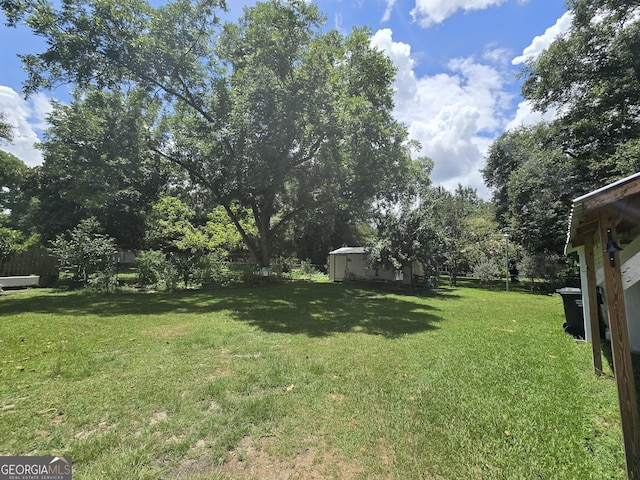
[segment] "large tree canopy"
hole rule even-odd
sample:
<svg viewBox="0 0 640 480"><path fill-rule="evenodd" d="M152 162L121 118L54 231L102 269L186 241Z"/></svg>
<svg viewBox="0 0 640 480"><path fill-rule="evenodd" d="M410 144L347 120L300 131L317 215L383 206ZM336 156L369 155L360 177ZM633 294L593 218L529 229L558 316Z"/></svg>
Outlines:
<svg viewBox="0 0 640 480"><path fill-rule="evenodd" d="M585 182L585 188L595 188L640 169L640 162L620 161L619 157L630 148L623 146L628 142L635 142L640 136L640 4L636 1L602 0L568 0L567 5L573 12L572 24L568 33L559 37L535 60L529 63L524 72L523 96L542 112L553 108L559 114L556 123L565 153L580 160L578 172Z"/></svg>
<svg viewBox="0 0 640 480"><path fill-rule="evenodd" d="M490 148L487 157L487 162L482 172L487 185L492 188L496 207L496 217L503 230L511 234L514 241L521 245L532 254L556 253L561 255L566 238L567 217L572 199L578 196L589 187L584 184L588 181L579 174L579 161L566 154L557 141L555 128L545 123L534 126L506 132L496 139Z"/></svg>
<svg viewBox="0 0 640 480"><path fill-rule="evenodd" d="M141 0L122 3L111 0L68 0L58 8L52 2L29 0L1 3L10 25L24 21L49 44L46 52L22 57L30 76L24 86L26 94L67 81L80 88L119 89L125 83L161 102L162 118L149 126L149 148L187 171L192 185L207 192L214 202L224 207L256 260L264 267L269 264L275 237L294 219L307 211L358 208L397 194L403 187L410 161L406 130L391 117L394 68L389 58L369 45L370 31L358 28L345 38L336 31L322 32L323 18L316 6L301 0L272 0L247 9L239 22L220 27L216 14L225 2L213 0L188 1L176 0L154 9ZM235 212L250 209L258 234L247 232Z"/></svg>
<svg viewBox="0 0 640 480"><path fill-rule="evenodd" d="M41 146L45 162L40 170L39 213L38 228L46 240L73 228L83 219L95 217L109 235L117 240L121 246L134 249L143 248L145 217L171 177L166 161L156 154L152 154L146 144L149 133L147 125L153 124L157 107L144 92L132 91L85 89L68 105L56 104L48 119L51 126L45 133Z"/></svg>
<svg viewBox="0 0 640 480"><path fill-rule="evenodd" d="M537 58L529 62L523 72L522 95L540 111L553 110L557 116L553 122L503 133L491 146L483 173L487 185L492 188L499 222L531 254L562 253L566 234L567 215L573 198L640 170L640 3L615 0L569 0L566 5L573 13L572 25L567 33L559 37Z"/></svg>

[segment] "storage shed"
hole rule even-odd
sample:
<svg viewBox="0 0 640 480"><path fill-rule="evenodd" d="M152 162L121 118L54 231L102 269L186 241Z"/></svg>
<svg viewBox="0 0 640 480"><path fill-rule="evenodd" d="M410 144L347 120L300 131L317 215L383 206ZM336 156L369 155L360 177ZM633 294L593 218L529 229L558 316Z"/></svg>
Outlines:
<svg viewBox="0 0 640 480"><path fill-rule="evenodd" d="M330 280L338 282L351 280L356 281L395 281L400 282L405 285L410 285L412 276L422 277L424 275L422 266L416 263L411 267L406 267L401 271L396 271L386 268L375 268L369 265L368 258L368 251L366 247L351 247L345 246L330 252L328 262Z"/></svg>
<svg viewBox="0 0 640 480"><path fill-rule="evenodd" d="M580 266L586 338L592 345L595 372L602 370L598 310L598 288L602 289L611 336L611 346L618 393L629 478L640 479L640 425L631 353L640 351L640 172L573 200L567 244L565 249L566 253L577 252L580 258Z"/></svg>

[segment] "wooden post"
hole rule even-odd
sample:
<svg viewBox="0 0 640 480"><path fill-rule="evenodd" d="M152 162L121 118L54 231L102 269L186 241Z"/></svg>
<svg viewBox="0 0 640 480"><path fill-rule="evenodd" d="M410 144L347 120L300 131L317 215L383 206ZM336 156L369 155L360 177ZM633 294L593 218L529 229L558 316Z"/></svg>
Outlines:
<svg viewBox="0 0 640 480"><path fill-rule="evenodd" d="M599 322L599 307L597 295L597 290L595 268L594 247L593 234L586 236L584 246L587 271L587 290L589 309L589 325L591 336L594 372L598 375L602 373L602 361Z"/></svg>
<svg viewBox="0 0 640 480"><path fill-rule="evenodd" d="M609 231L611 232L612 240L616 242L616 224L614 215L607 209L602 208L599 215L599 226L600 236L603 253L603 266L610 326L612 350L615 374L617 385L628 477L633 480L640 480L640 425L633 371L632 362L620 265L620 258L618 252L613 252L613 265L611 265L609 252L604 252Z"/></svg>

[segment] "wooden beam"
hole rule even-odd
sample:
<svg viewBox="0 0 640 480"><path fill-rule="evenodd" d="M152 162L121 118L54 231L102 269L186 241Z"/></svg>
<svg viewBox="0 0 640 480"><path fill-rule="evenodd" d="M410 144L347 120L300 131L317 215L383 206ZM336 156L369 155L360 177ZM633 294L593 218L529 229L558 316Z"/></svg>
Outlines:
<svg viewBox="0 0 640 480"><path fill-rule="evenodd" d="M585 223L580 222L580 226L576 230L574 235L572 236L571 241L572 246L575 247L582 245L586 245L586 243L590 238L592 243L593 236L598 232L598 222L590 221Z"/></svg>
<svg viewBox="0 0 640 480"><path fill-rule="evenodd" d="M615 374L618 390L618 395L628 475L630 479L640 480L640 426L627 322L623 287L620 266L620 257L617 251L613 253L613 262L610 262L609 252L603 251L603 266L608 310L611 335L611 342ZM599 222L601 242L604 248L607 242L608 233L611 232L612 240L616 242L616 217L610 209L601 209Z"/></svg>
<svg viewBox="0 0 640 480"><path fill-rule="evenodd" d="M585 237L585 242L584 246L585 252L585 258L587 270L587 289L589 317L589 325L591 336L591 340L593 359L594 372L598 375L602 373L602 361L600 335L599 320L599 305L598 300L595 268L594 245L593 235Z"/></svg>
<svg viewBox="0 0 640 480"><path fill-rule="evenodd" d="M598 223L597 219L592 221L584 222L580 221L580 224L576 230L576 234L580 236L592 235L598 231Z"/></svg>
<svg viewBox="0 0 640 480"><path fill-rule="evenodd" d="M640 178L636 178L631 181L622 185L617 186L606 191L585 199L584 199L583 203L585 211L590 211L607 206L616 201L640 193Z"/></svg>

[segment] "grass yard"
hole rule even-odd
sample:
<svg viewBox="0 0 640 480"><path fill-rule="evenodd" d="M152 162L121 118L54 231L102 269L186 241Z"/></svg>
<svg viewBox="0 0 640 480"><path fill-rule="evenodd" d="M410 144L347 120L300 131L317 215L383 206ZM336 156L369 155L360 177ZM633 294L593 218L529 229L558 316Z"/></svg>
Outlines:
<svg viewBox="0 0 640 480"><path fill-rule="evenodd" d="M388 293L350 285L293 282L259 288L158 294L122 293L110 295L37 289L11 292L0 299L0 455L72 455L75 479L498 479L626 479L615 384L611 375L593 376L589 345L576 343L561 331L564 316L560 297L464 288L446 289L417 296Z"/></svg>

